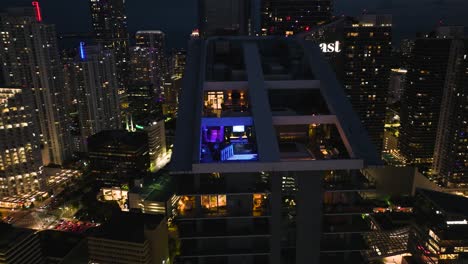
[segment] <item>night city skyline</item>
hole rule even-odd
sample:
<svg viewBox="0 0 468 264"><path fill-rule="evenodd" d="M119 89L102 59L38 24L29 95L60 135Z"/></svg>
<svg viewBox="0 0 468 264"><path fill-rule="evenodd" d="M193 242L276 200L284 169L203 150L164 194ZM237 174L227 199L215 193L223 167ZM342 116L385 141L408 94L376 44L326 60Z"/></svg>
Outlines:
<svg viewBox="0 0 468 264"><path fill-rule="evenodd" d="M0 0L0 264L453 264L468 263L468 23L468 0L19 0Z"/></svg>
<svg viewBox="0 0 468 264"><path fill-rule="evenodd" d="M343 15L356 16L364 12L386 14L392 14L394 19L394 40L396 44L403 38L414 38L417 33L424 33L430 31L442 21L445 25L461 25L468 26L468 17L465 16L465 12L468 8L468 2L463 0L413 0L409 1L403 0L337 0L334 4L334 15L339 16ZM139 30L161 30L167 34L168 46L176 48L185 48L187 39L192 30L197 28L197 6L196 1L186 0L160 1L146 0L126 0L129 32L134 33ZM56 24L58 33L84 33L91 30L89 7L87 1L75 1L72 6L69 1L55 0L41 0L41 5L43 9L44 18L47 23ZM3 0L0 4L0 9L4 7L26 5L30 4L30 0Z"/></svg>

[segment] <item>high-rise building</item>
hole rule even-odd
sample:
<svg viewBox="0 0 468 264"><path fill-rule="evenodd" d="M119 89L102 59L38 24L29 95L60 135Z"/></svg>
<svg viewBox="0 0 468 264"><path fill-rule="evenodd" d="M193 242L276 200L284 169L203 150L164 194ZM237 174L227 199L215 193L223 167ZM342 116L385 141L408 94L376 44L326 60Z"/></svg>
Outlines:
<svg viewBox="0 0 468 264"><path fill-rule="evenodd" d="M146 83L151 84L157 83L156 79L154 79L152 68L153 62L151 58L151 51L147 48L143 48L139 46L135 46L130 48L130 63L131 67L130 74L132 82Z"/></svg>
<svg viewBox="0 0 468 264"><path fill-rule="evenodd" d="M160 102L158 101L154 92L153 85L148 83L132 83L127 90L127 97L128 107L127 112L131 115L126 120L130 119L135 124L141 124L148 122L148 121L152 122L157 120L161 115Z"/></svg>
<svg viewBox="0 0 468 264"><path fill-rule="evenodd" d="M44 258L42 253L39 239L35 230L20 228L16 228L8 224L0 223L0 263L10 264L23 263L37 264L44 263Z"/></svg>
<svg viewBox="0 0 468 264"><path fill-rule="evenodd" d="M148 124L145 128L145 131L148 133L149 147L150 165L152 170L157 170L162 168L168 161L166 155L166 141L164 120L158 120Z"/></svg>
<svg viewBox="0 0 468 264"><path fill-rule="evenodd" d="M106 184L114 186L119 186L123 184L133 184L133 179L139 179L145 176L150 166L148 137L146 133L142 132L129 132L122 130L105 130L93 135L88 138L88 150L90 162L90 167L92 172L98 179Z"/></svg>
<svg viewBox="0 0 468 264"><path fill-rule="evenodd" d="M116 76L116 68L113 54L110 50L105 50L100 46L84 46L82 43L80 55L80 62L78 63L81 76L78 76L79 80L77 91L78 109L80 129L81 145L82 151L86 151L86 142L88 137L103 130L108 130L119 129L121 125L118 88L118 84Z"/></svg>
<svg viewBox="0 0 468 264"><path fill-rule="evenodd" d="M139 264L169 264L168 233L166 221L163 216L145 214L129 213L121 213L123 214L113 215L112 219L107 223L95 229L90 235L87 240L89 260L90 263L111 263L122 264L126 263Z"/></svg>
<svg viewBox="0 0 468 264"><path fill-rule="evenodd" d="M326 23L331 20L333 8L333 0L263 0L261 6L261 35L293 35L302 32L311 30L312 27Z"/></svg>
<svg viewBox="0 0 468 264"><path fill-rule="evenodd" d="M203 37L207 37L217 35L252 35L253 25L253 1L249 0L198 0L199 6L199 34Z"/></svg>
<svg viewBox="0 0 468 264"><path fill-rule="evenodd" d="M181 90L182 80L185 68L186 54L185 50L173 50L171 54L169 69L169 73L165 79L163 85L164 92L163 111L163 115L175 115L177 112L179 97Z"/></svg>
<svg viewBox="0 0 468 264"><path fill-rule="evenodd" d="M63 70L57 47L57 40L54 26L42 23L42 17L37 3L35 0L35 8L15 8L9 9L4 13L0 14L0 26L1 38L0 45L3 74L7 87L26 87L33 90L37 115L37 123L40 127L43 155L43 163L63 164L70 155L70 140L63 91L64 82L63 77Z"/></svg>
<svg viewBox="0 0 468 264"><path fill-rule="evenodd" d="M387 94L391 67L392 47L391 43L392 39L392 17L389 15L364 15L359 18L346 25L344 29L344 38L342 50L343 62L343 83L346 92L351 101L353 107L367 131L372 141L376 145L379 154L382 148Z"/></svg>
<svg viewBox="0 0 468 264"><path fill-rule="evenodd" d="M300 34L319 45L324 55L330 62L345 89L346 93L372 141L376 146L379 153L381 152L383 139L385 114L387 102L389 82L392 63L392 35L392 17L388 15L363 15L357 18L347 17L336 19L329 23Z"/></svg>
<svg viewBox="0 0 468 264"><path fill-rule="evenodd" d="M463 263L467 261L468 246L467 248L468 238L466 235L468 231L468 224L467 220L468 216L468 199L464 197L422 189L418 189L416 193L414 211L415 219L411 229L408 247L412 256L407 258L411 258L415 261L406 263Z"/></svg>
<svg viewBox="0 0 468 264"><path fill-rule="evenodd" d="M189 47L181 101L178 114L175 149L171 163L173 176L178 181L176 193L170 204L171 217L178 230L181 250L175 260L184 263L365 263L364 254L373 250L362 234L372 231L369 214L373 212L366 200L375 190L371 181L362 171L365 167L380 164L380 159L329 64L323 60L320 49L314 43L295 38L221 37L217 38L192 40Z"/></svg>
<svg viewBox="0 0 468 264"><path fill-rule="evenodd" d="M117 78L121 89L125 88L129 81L129 60L129 39L127 29L127 18L125 14L125 0L89 0L93 30L97 41L100 44L105 48L113 51L117 70Z"/></svg>
<svg viewBox="0 0 468 264"><path fill-rule="evenodd" d="M459 35L445 34L443 30L434 32L416 40L407 75L407 84L402 98L401 119L401 126L399 144L399 150L408 163L418 164L427 168L433 164L434 173L442 176L445 183L449 181L459 182L466 174L466 158L466 110L467 99L466 94L466 72L466 40L462 40ZM448 181L453 173L454 178Z"/></svg>
<svg viewBox="0 0 468 264"><path fill-rule="evenodd" d="M161 93L162 80L167 70L165 51L165 34L161 31L155 30L136 31L136 46L134 50L134 55L139 55L132 57L132 65L135 61L139 67L133 67L132 69L139 78L133 80L140 81L144 81L153 84L156 93Z"/></svg>
<svg viewBox="0 0 468 264"><path fill-rule="evenodd" d="M82 70L78 62L79 50L75 49L65 49L61 51L61 58L63 66L64 76L64 98L67 107L66 112L70 121L69 124L71 140L71 147L73 154L83 150L80 125L80 117L78 99L78 88L81 84L82 78Z"/></svg>
<svg viewBox="0 0 468 264"><path fill-rule="evenodd" d="M437 132L433 157L433 172L439 180L451 187L464 187L468 186L468 56L468 38L463 38L455 37L452 42L447 71L448 75L445 80L445 86L443 92L439 118L437 126Z"/></svg>
<svg viewBox="0 0 468 264"><path fill-rule="evenodd" d="M23 194L38 190L43 186L41 168L42 164L41 159L41 152L39 148L39 131L35 123L34 98L30 89L26 88L0 88L0 197Z"/></svg>

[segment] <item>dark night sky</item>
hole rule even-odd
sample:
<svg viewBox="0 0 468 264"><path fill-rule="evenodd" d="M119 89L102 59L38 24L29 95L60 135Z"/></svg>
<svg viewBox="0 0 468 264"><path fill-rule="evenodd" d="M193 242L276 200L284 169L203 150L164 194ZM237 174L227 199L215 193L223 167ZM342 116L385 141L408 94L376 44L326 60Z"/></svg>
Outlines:
<svg viewBox="0 0 468 264"><path fill-rule="evenodd" d="M425 32L431 30L441 19L446 24L459 24L468 26L468 0L335 0L335 15L360 15L364 9L370 12L394 14L395 42L403 38L413 38L417 32ZM196 26L196 0L126 0L129 29L130 33L142 29L160 29L167 33L168 45L174 47L184 47L186 43L185 39ZM85 32L90 30L90 20L88 6L88 0L40 0L46 22L56 24L59 32ZM0 0L0 8L19 4L30 5L31 0Z"/></svg>

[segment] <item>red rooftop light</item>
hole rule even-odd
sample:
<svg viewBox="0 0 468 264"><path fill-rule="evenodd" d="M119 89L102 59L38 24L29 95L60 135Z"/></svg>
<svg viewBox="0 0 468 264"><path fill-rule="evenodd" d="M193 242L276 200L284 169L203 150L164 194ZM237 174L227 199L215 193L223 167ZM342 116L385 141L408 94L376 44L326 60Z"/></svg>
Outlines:
<svg viewBox="0 0 468 264"><path fill-rule="evenodd" d="M34 6L36 18L38 22L41 22L42 21L42 17L40 7L40 5L38 1L33 1L32 4L33 8Z"/></svg>

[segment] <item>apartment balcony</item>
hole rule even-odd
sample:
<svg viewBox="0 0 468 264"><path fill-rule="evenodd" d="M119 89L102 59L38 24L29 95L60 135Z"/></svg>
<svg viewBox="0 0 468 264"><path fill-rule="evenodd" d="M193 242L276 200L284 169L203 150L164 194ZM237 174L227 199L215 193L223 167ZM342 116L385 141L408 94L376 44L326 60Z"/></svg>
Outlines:
<svg viewBox="0 0 468 264"><path fill-rule="evenodd" d="M250 108L247 91L241 90L211 90L203 92L205 93L204 100L203 116L211 118L232 117L246 117L251 116Z"/></svg>
<svg viewBox="0 0 468 264"><path fill-rule="evenodd" d="M231 238L238 237L236 238L245 237L266 237L266 238L270 236L269 228L268 226L251 228L229 228L231 229L223 228L214 228L206 230L201 231L197 231L192 229L186 228L182 228L179 225L179 238L183 240L190 239L200 239L223 238L227 238L225 239Z"/></svg>
<svg viewBox="0 0 468 264"><path fill-rule="evenodd" d="M182 240L179 258L202 257L240 256L245 256L266 255L270 255L270 242L269 238L257 238L246 237L242 238L218 238L198 240Z"/></svg>
<svg viewBox="0 0 468 264"><path fill-rule="evenodd" d="M351 159L335 125L329 124L325 125L309 124L299 124L297 125L275 125L275 129L280 152L280 156L281 160L320 160L343 159Z"/></svg>
<svg viewBox="0 0 468 264"><path fill-rule="evenodd" d="M219 122L218 126L202 126L201 136L200 161L202 163L233 162L258 161L258 152L254 130L252 126L238 125L226 125L225 127L223 122Z"/></svg>
<svg viewBox="0 0 468 264"><path fill-rule="evenodd" d="M326 192L345 192L366 191L376 191L376 183L373 181L371 181L359 172L354 173L356 174L350 175L327 175L330 177L325 177L323 187Z"/></svg>
<svg viewBox="0 0 468 264"><path fill-rule="evenodd" d="M171 209L174 217L178 219L229 218L241 218L264 217L270 217L269 206L269 196L265 193L255 193L253 194L235 194L231 195L221 194L192 195L184 196L178 196L176 202L175 207Z"/></svg>

